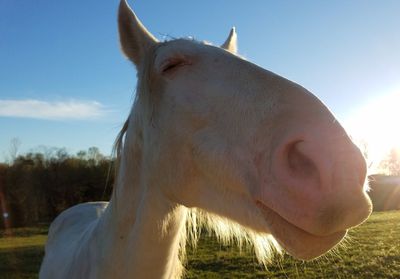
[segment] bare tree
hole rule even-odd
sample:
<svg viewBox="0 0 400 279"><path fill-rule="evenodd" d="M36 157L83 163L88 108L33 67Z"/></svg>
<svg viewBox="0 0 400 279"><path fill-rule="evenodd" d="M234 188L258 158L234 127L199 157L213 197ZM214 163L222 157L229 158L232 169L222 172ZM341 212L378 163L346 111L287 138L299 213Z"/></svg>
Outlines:
<svg viewBox="0 0 400 279"><path fill-rule="evenodd" d="M380 162L379 167L382 171L389 175L398 176L400 176L400 149L398 148L392 148L385 159Z"/></svg>
<svg viewBox="0 0 400 279"><path fill-rule="evenodd" d="M104 159L104 157L101 153L99 149L100 148L95 147L91 147L88 149L87 156L89 160L93 161L93 163L97 165L100 161Z"/></svg>
<svg viewBox="0 0 400 279"><path fill-rule="evenodd" d="M18 151L21 144L21 141L17 138L15 137L11 139L10 144L9 153L11 162L14 162L18 155Z"/></svg>

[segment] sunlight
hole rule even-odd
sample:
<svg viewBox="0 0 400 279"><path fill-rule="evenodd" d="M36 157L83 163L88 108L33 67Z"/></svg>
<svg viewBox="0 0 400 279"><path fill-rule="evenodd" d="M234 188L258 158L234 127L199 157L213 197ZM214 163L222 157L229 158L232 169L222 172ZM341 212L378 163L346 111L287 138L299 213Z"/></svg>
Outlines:
<svg viewBox="0 0 400 279"><path fill-rule="evenodd" d="M368 162L370 167L369 171L372 172L376 171L380 161L385 158L391 148L400 148L400 130L399 126L400 114L400 89L394 91L370 102L352 113L350 117L344 123L344 125L357 144L359 144L362 151L366 148L362 145L367 145Z"/></svg>

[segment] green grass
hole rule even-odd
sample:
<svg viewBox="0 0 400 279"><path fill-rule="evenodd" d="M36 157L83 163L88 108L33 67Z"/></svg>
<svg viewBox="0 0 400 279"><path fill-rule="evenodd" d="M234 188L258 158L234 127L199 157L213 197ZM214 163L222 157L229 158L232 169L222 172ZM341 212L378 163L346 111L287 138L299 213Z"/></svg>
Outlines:
<svg viewBox="0 0 400 279"><path fill-rule="evenodd" d="M196 250L188 249L188 258L186 278L400 278L400 211L374 213L366 223L350 232L346 242L331 254L310 262L297 261L287 255L277 256L266 270L258 265L251 251L240 251L237 247L221 246L214 238L206 237L201 239ZM29 228L12 230L12 237L6 237L0 233L0 278L37 278L37 274L43 254L43 247L46 237L47 227Z"/></svg>
<svg viewBox="0 0 400 279"><path fill-rule="evenodd" d="M4 232L0 232L0 279L14 279L37 278L40 264L44 254L44 246L47 236L47 227L39 227L37 228L27 228L13 229L10 236L5 236Z"/></svg>
<svg viewBox="0 0 400 279"><path fill-rule="evenodd" d="M332 253L310 262L298 261L287 255L277 256L269 266L267 271L258 265L252 253L247 251L241 253L236 247L222 247L212 239L203 239L196 250L188 251L188 267L187 278L400 278L400 211L395 212L374 213L366 223L350 231L346 241Z"/></svg>

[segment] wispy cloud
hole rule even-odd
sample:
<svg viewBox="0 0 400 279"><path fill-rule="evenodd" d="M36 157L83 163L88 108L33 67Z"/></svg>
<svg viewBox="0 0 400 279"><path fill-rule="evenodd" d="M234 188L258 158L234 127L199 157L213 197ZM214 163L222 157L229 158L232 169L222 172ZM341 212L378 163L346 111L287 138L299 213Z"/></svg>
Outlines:
<svg viewBox="0 0 400 279"><path fill-rule="evenodd" d="M29 118L55 120L74 119L76 120L81 119L96 119L106 114L106 111L103 105L95 101L79 101L75 100L63 101L58 101L52 102L32 99L16 100L0 100L0 117L12 117Z"/></svg>

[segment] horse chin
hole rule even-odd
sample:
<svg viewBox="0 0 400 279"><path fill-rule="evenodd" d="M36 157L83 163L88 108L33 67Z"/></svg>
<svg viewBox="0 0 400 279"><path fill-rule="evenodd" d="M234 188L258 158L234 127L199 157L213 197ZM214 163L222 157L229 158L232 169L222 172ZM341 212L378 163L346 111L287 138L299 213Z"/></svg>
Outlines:
<svg viewBox="0 0 400 279"><path fill-rule="evenodd" d="M273 210L260 202L256 202L257 206L261 211L268 225L268 230L287 253L296 258L302 260L310 260L318 257L326 253L341 241L345 237L347 230L340 231L327 235L319 236L306 231L289 222Z"/></svg>

